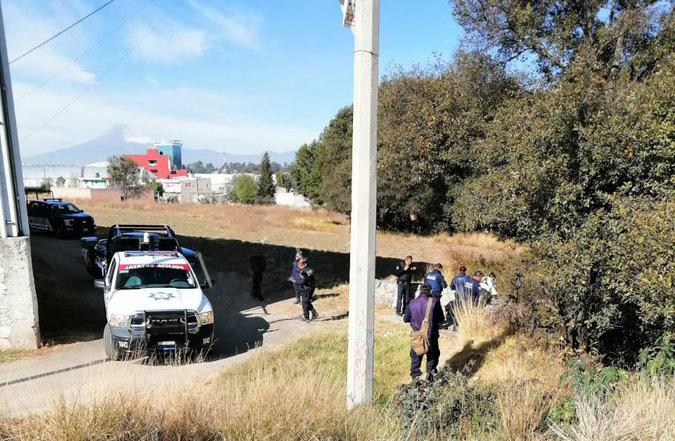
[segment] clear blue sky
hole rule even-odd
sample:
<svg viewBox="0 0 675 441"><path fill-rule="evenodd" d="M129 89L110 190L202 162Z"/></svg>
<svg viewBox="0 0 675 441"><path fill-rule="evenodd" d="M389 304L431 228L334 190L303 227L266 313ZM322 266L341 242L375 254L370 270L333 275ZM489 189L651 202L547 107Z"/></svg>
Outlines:
<svg viewBox="0 0 675 441"><path fill-rule="evenodd" d="M132 127L130 135L140 139L180 138L189 148L212 148L237 153L292 150L316 136L339 108L351 102L353 79L353 38L350 31L340 26L341 15L338 0L117 0L96 15L44 47L11 65L22 153L25 157L83 142L102 133L117 123ZM381 73L386 73L395 64L407 66L428 61L435 51L451 57L462 35L447 0L381 0ZM14 0L2 2L10 60L102 4L105 0ZM42 125L81 94L80 98L46 126ZM67 66L70 66L38 90L34 89Z"/></svg>

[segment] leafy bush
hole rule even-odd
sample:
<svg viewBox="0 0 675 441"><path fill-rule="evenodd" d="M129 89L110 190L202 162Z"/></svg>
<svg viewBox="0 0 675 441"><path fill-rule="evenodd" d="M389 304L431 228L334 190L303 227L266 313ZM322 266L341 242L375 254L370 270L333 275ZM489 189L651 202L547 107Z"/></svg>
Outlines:
<svg viewBox="0 0 675 441"><path fill-rule="evenodd" d="M472 433L487 433L495 431L498 423L499 413L496 403L496 396L491 391L470 387L468 383L468 377L462 373L454 373L449 370L442 370L439 379L432 383L426 383L414 382L400 387L392 402L399 415L400 423L405 432L413 434L422 439L438 438L443 439L450 439Z"/></svg>
<svg viewBox="0 0 675 441"><path fill-rule="evenodd" d="M649 376L655 377L658 376L671 377L675 376L675 343L673 334L666 334L655 347L647 348L642 351L639 358L640 362L640 369Z"/></svg>
<svg viewBox="0 0 675 441"><path fill-rule="evenodd" d="M641 350L656 346L675 327L675 292L673 281L675 270L675 236L672 229L675 224L675 199L669 198L662 201L643 199L629 199L618 202L610 211L597 211L567 241L555 236L540 242L537 251L543 262L543 282L554 301L569 344L573 347L587 350L596 349L610 362L634 365Z"/></svg>
<svg viewBox="0 0 675 441"><path fill-rule="evenodd" d="M243 174L236 177L233 190L230 195L230 199L235 202L246 204L251 204L255 203L258 192L258 185L254 177L246 174Z"/></svg>

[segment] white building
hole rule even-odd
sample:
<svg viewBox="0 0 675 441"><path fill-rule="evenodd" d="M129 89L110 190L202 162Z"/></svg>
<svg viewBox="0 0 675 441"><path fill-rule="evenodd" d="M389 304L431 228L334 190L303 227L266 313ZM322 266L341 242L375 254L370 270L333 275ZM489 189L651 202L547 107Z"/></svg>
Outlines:
<svg viewBox="0 0 675 441"><path fill-rule="evenodd" d="M234 180L236 175L232 174L213 173L209 174L201 173L192 174L192 176L199 178L206 179L210 180L212 193L215 195L227 195L233 188L234 184Z"/></svg>
<svg viewBox="0 0 675 441"><path fill-rule="evenodd" d="M211 197L212 193L211 184L211 179L196 177L178 177L170 179L161 179L157 181L163 185L164 193L161 199L168 202L191 203L196 203L201 202Z"/></svg>
<svg viewBox="0 0 675 441"><path fill-rule="evenodd" d="M47 180L54 187L106 189L108 185L107 162L99 162L81 166L53 166L49 165L41 166L24 165L22 168L23 174L24 187L41 187Z"/></svg>

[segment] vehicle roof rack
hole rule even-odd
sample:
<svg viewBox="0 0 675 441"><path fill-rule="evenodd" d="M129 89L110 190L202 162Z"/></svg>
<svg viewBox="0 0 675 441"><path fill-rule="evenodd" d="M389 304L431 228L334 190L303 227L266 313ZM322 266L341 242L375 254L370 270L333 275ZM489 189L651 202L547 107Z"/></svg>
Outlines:
<svg viewBox="0 0 675 441"><path fill-rule="evenodd" d="M116 224L111 227L111 230L116 230L121 233L128 232L160 232L169 233L173 236L175 234L172 228L168 225L150 224L145 225L141 224Z"/></svg>
<svg viewBox="0 0 675 441"><path fill-rule="evenodd" d="M53 198L42 198L41 200L45 202L63 202L63 199L61 198L57 198L51 197Z"/></svg>

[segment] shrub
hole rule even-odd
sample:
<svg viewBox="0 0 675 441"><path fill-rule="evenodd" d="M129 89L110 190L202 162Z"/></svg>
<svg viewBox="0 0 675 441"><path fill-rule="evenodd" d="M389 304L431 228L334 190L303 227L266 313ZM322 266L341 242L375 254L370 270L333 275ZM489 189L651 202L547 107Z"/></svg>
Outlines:
<svg viewBox="0 0 675 441"><path fill-rule="evenodd" d="M488 389L473 388L468 385L468 377L463 373L454 373L449 370L443 370L436 381L430 384L414 382L400 387L392 403L399 416L400 424L405 433L411 434L413 439L450 439L465 435L470 432L477 433L487 433L494 432L497 428L499 412L496 403L496 396Z"/></svg>
<svg viewBox="0 0 675 441"><path fill-rule="evenodd" d="M230 196L233 201L245 204L253 204L256 200L258 189L258 185L254 177L246 174L243 174L236 177L233 191Z"/></svg>
<svg viewBox="0 0 675 441"><path fill-rule="evenodd" d="M618 201L612 209L597 211L567 241L555 236L538 244L538 254L543 262L542 280L556 305L560 322L566 333L567 342L575 349L597 350L610 362L633 366L637 362L639 352L654 347L675 327L675 292L673 281L675 270L675 237L672 233L672 227L675 223L675 198L661 200L631 199Z"/></svg>

